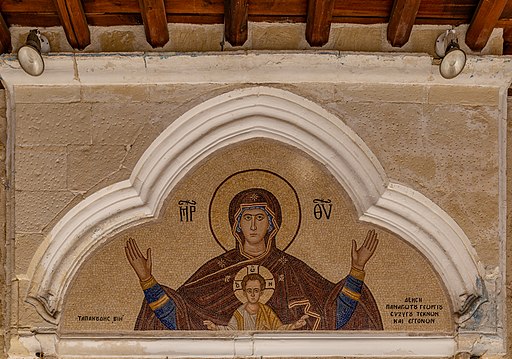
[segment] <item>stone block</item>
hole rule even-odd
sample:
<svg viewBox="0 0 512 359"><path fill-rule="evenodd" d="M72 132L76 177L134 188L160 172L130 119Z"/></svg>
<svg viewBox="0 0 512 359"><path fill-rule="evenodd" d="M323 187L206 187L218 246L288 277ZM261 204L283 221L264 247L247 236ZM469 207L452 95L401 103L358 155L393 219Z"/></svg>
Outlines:
<svg viewBox="0 0 512 359"><path fill-rule="evenodd" d="M425 103L427 98L427 92L425 86L410 84L411 85L382 84L374 84L370 85L353 83L325 84L320 83L318 84L308 84L308 86L286 85L280 87L310 99L314 102L321 103L334 103L338 101L346 102L363 103L362 106L366 106L368 102L383 102L406 103Z"/></svg>
<svg viewBox="0 0 512 359"><path fill-rule="evenodd" d="M450 161L453 161L455 155L454 151L463 151L465 156L471 153L477 158L480 158L484 163L494 157L498 154L498 141L499 121L500 115L497 109L488 107L456 106L450 106L430 105L425 105L423 121L424 121L424 135L431 148L444 151L446 156L450 156ZM479 167L481 163L475 163L472 165Z"/></svg>
<svg viewBox="0 0 512 359"><path fill-rule="evenodd" d="M16 103L24 103L28 104L33 103L66 103L79 102L81 98L80 90L80 86L47 86L40 85L42 86L15 86L15 99Z"/></svg>
<svg viewBox="0 0 512 359"><path fill-rule="evenodd" d="M431 199L456 220L472 241L484 238L486 243L498 237L496 221L498 205L498 116L499 112L492 107L439 106L441 105L380 103L377 112L371 103L338 102L325 105L349 125L367 144L383 166L389 178L396 179ZM495 262L496 251L486 250L486 258Z"/></svg>
<svg viewBox="0 0 512 359"><path fill-rule="evenodd" d="M6 91L2 89L0 89L0 109L5 110L7 106L6 105Z"/></svg>
<svg viewBox="0 0 512 359"><path fill-rule="evenodd" d="M68 164L67 181L71 190L86 191L92 188L99 183L106 179L121 168L128 149L124 146L120 145L114 146L100 145L94 146L69 146L68 159Z"/></svg>
<svg viewBox="0 0 512 359"><path fill-rule="evenodd" d="M378 52L382 51L382 34L385 28L385 24L368 25L364 27L350 25L332 24L328 43L321 48L344 51L349 51Z"/></svg>
<svg viewBox="0 0 512 359"><path fill-rule="evenodd" d="M428 103L432 104L449 105L460 105L483 106L491 106L498 107L500 100L500 90L498 87L484 86L467 86L445 85L433 85L428 87Z"/></svg>
<svg viewBox="0 0 512 359"><path fill-rule="evenodd" d="M130 145L140 136L144 124L152 118L152 104L115 102L116 103L97 103L92 105L93 112L91 132L92 130L92 143L96 145L121 145L125 146Z"/></svg>
<svg viewBox="0 0 512 359"><path fill-rule="evenodd" d="M161 134L162 130L158 124L153 124L145 123L140 136L134 141L132 145L126 146L126 155L123 161L122 165L130 171L132 171L138 161L143 154L146 150L157 137Z"/></svg>
<svg viewBox="0 0 512 359"><path fill-rule="evenodd" d="M25 274L35 253L42 242L44 237L42 234L30 233L22 234L16 234L15 241L15 270L17 275Z"/></svg>
<svg viewBox="0 0 512 359"><path fill-rule="evenodd" d="M421 129L422 105L418 104L382 103L378 104L378 110L375 109L375 104L369 103L346 101L340 101L331 103L325 105L326 108L336 115L356 132L365 142L384 165L391 154L400 148L411 148L418 145L421 140L421 132L417 131Z"/></svg>
<svg viewBox="0 0 512 359"><path fill-rule="evenodd" d="M67 187L66 176L67 158L67 152L66 147L44 146L35 146L31 147L16 147L16 154L15 169L16 173L15 184L17 190L65 190Z"/></svg>
<svg viewBox="0 0 512 359"><path fill-rule="evenodd" d="M30 232L40 233L58 218L59 218L63 211L74 197L74 194L69 191L15 191L16 200L15 217L16 218L15 229L17 233Z"/></svg>
<svg viewBox="0 0 512 359"><path fill-rule="evenodd" d="M65 33L62 27L48 27L41 31L41 32L48 40L51 45L51 51L56 53L61 52L66 52L70 53L75 50L70 46L68 41L67 41ZM13 52L17 52L17 51L26 41L29 32L32 28L14 26L10 29L11 35Z"/></svg>
<svg viewBox="0 0 512 359"><path fill-rule="evenodd" d="M196 52L220 51L222 50L221 43L223 40L223 36L224 26L217 24L208 25L182 24L176 23L168 25L170 38L168 43L163 48L164 51L187 52L198 51Z"/></svg>
<svg viewBox="0 0 512 359"><path fill-rule="evenodd" d="M60 104L51 103L53 104L18 104L16 111L16 143L19 145L58 145L81 144L91 144L91 105L82 103Z"/></svg>
<svg viewBox="0 0 512 359"><path fill-rule="evenodd" d="M208 99L229 91L233 90L237 87L232 85L212 84L161 84L153 85L148 85L150 101L158 103L165 103L168 108L160 108L158 112L165 115L165 111L187 104L191 104L196 105L201 103Z"/></svg>
<svg viewBox="0 0 512 359"><path fill-rule="evenodd" d="M478 254L478 259L489 266L498 266L500 261L498 221L498 193L492 194L487 193L483 190L479 191L480 186L477 180L471 185L467 182L467 187L457 191L445 188L438 188L438 204L453 217L456 222L464 231Z"/></svg>
<svg viewBox="0 0 512 359"><path fill-rule="evenodd" d="M44 320L37 312L34 306L23 300L19 300L17 304L18 306L18 320L17 324L21 327L30 327L31 325L35 326L44 327L48 327L49 323ZM27 293L30 285L30 281L26 280L17 280L18 289L20 294L23 293Z"/></svg>
<svg viewBox="0 0 512 359"><path fill-rule="evenodd" d="M249 27L250 41L242 47L257 50L295 50L298 48L310 48L304 37L305 28L305 24L267 23L249 23Z"/></svg>
<svg viewBox="0 0 512 359"><path fill-rule="evenodd" d="M7 111L6 94L5 90L0 90L0 160L5 162L5 148L7 144ZM0 172L4 173L5 171Z"/></svg>
<svg viewBox="0 0 512 359"><path fill-rule="evenodd" d="M85 85L81 87L81 95L84 102L118 103L135 102L141 102L148 101L148 92L147 85L107 85L109 86L101 85Z"/></svg>
<svg viewBox="0 0 512 359"><path fill-rule="evenodd" d="M120 26L115 28L107 27L109 28L91 27L91 36L92 40L88 50L96 52L129 52L150 51L153 49L146 40L143 27L127 26Z"/></svg>

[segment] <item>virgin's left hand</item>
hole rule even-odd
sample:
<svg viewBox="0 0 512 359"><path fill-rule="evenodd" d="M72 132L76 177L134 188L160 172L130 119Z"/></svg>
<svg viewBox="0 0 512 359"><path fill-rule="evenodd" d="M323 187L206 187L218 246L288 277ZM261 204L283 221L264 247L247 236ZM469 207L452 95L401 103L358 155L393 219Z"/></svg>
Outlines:
<svg viewBox="0 0 512 359"><path fill-rule="evenodd" d="M352 248L351 252L352 260L352 267L353 267L359 270L364 270L365 265L375 252L377 247L378 243L377 233L373 229L368 231L365 239L361 247L357 249L357 244L355 240L352 241Z"/></svg>

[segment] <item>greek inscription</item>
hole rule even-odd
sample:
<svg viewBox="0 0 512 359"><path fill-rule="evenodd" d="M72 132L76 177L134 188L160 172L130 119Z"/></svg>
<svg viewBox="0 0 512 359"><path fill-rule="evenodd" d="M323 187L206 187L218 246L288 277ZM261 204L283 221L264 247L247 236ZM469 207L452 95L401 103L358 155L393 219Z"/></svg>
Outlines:
<svg viewBox="0 0 512 359"><path fill-rule="evenodd" d="M108 323L119 322L123 321L124 315L99 315L101 316L95 315L78 315L77 317L77 321L82 322L104 322Z"/></svg>
<svg viewBox="0 0 512 359"><path fill-rule="evenodd" d="M192 222L193 220L193 215L196 211L196 201L192 200L181 200L178 202L180 217L180 222Z"/></svg>
<svg viewBox="0 0 512 359"><path fill-rule="evenodd" d="M314 217L318 220L319 220L325 217L328 221L329 220L332 212L332 204L330 199L325 200L323 199L314 199L313 202L315 205L313 211Z"/></svg>
<svg viewBox="0 0 512 359"><path fill-rule="evenodd" d="M415 324L434 325L441 315L444 308L442 304L429 303L425 303L423 297L405 297L402 303L392 304L386 304L385 308L390 320L394 324Z"/></svg>

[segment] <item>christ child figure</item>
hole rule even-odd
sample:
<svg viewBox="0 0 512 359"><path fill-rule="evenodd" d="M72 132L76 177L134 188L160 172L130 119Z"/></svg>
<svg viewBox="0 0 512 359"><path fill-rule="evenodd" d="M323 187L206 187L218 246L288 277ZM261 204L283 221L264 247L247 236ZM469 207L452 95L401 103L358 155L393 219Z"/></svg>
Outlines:
<svg viewBox="0 0 512 359"><path fill-rule="evenodd" d="M209 330L294 330L299 329L305 326L308 315L304 315L299 319L293 323L289 324L283 324L273 310L267 305L260 302L261 295L265 289L265 279L258 273L246 274L242 280L242 288L243 294L247 301L235 310L230 320L226 326L216 324L209 320L203 322Z"/></svg>

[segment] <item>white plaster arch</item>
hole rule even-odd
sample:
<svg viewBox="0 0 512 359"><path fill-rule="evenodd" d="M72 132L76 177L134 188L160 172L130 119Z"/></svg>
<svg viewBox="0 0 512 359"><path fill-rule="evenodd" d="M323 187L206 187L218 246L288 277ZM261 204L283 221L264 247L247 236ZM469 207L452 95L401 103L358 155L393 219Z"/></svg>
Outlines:
<svg viewBox="0 0 512 359"><path fill-rule="evenodd" d="M64 297L71 280L92 250L103 244L108 235L122 230L127 224L156 217L164 200L170 191L187 172L207 156L228 145L256 137L270 138L296 147L323 163L349 194L361 219L384 227L401 236L422 252L433 265L446 285L455 311L462 317L473 314L470 309L483 296L480 265L466 235L446 212L416 191L389 181L379 162L362 140L339 119L311 101L286 91L265 87L255 87L229 92L209 100L187 112L169 126L151 145L137 163L129 179L107 187L88 197L68 212L47 235L31 263L28 274L31 281L27 298L44 318L55 325L59 322Z"/></svg>

